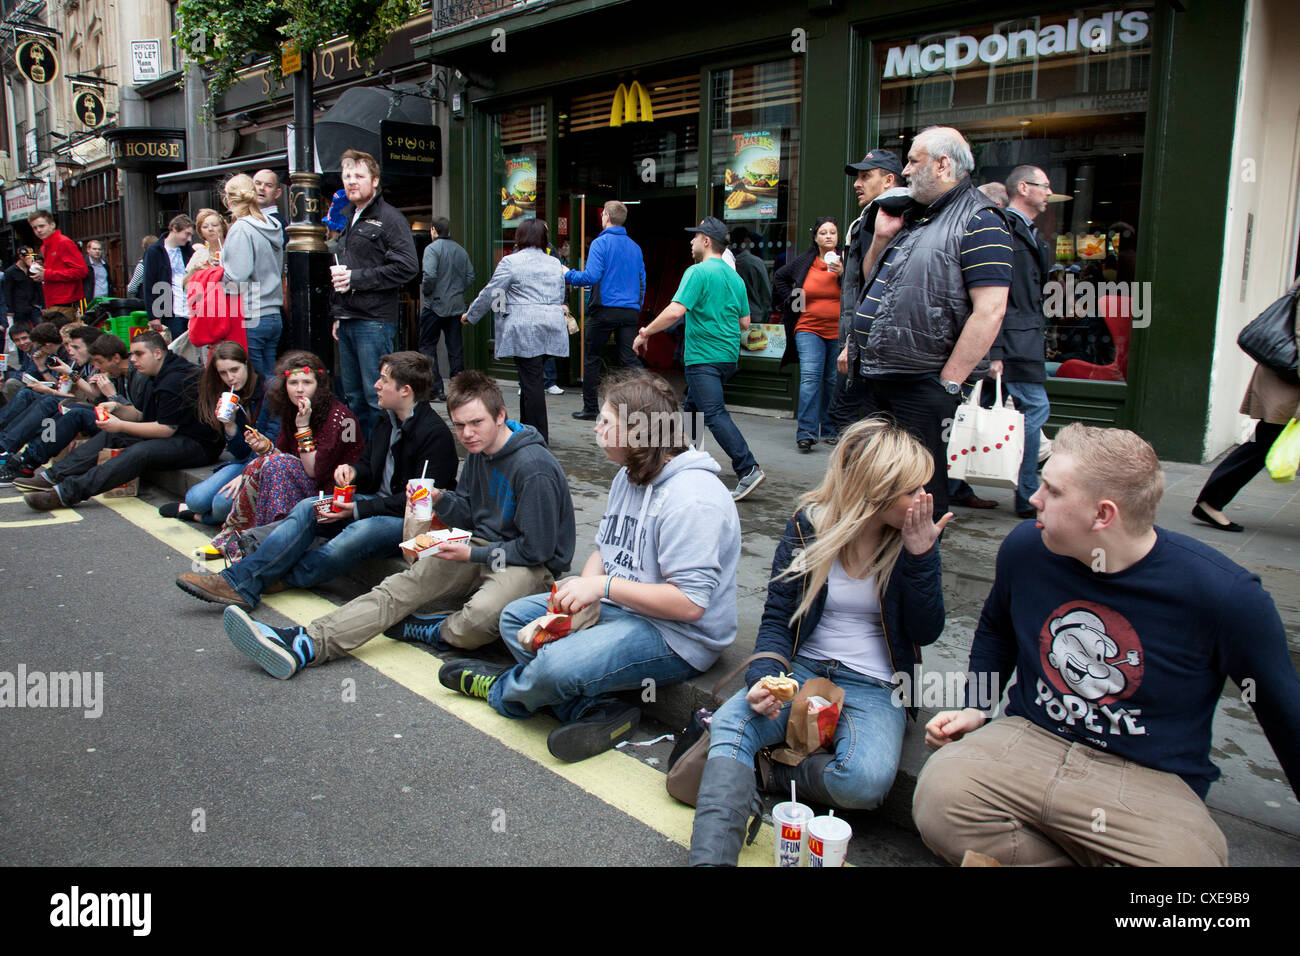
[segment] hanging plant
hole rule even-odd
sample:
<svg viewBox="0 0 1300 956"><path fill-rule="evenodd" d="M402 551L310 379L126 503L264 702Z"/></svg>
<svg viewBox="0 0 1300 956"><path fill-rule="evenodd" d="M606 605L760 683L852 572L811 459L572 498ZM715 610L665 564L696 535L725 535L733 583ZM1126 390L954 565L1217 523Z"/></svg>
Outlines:
<svg viewBox="0 0 1300 956"><path fill-rule="evenodd" d="M420 0L181 0L177 5L178 28L173 36L183 57L205 68L208 97L204 110L210 114L213 103L234 85L237 72L249 64L246 55L268 56L272 90L283 80L280 56L282 42L296 42L306 64L312 51L343 35L353 41L356 58L365 63L381 54L392 34L420 11Z"/></svg>

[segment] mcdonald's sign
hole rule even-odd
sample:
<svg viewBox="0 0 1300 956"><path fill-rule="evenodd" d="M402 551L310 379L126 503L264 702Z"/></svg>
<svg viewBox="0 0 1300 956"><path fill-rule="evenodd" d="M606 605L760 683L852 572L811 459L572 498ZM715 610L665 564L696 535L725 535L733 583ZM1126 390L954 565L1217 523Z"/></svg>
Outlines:
<svg viewBox="0 0 1300 956"><path fill-rule="evenodd" d="M610 127L618 127L624 123L643 122L650 122L654 121L652 102L648 92L637 81L633 81L629 87L619 84L615 92L610 113Z"/></svg>

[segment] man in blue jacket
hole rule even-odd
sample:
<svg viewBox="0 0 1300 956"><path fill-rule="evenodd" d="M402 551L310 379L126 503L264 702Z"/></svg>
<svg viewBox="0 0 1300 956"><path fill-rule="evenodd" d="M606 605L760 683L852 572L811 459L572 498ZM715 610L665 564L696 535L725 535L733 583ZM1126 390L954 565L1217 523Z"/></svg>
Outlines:
<svg viewBox="0 0 1300 956"><path fill-rule="evenodd" d="M1165 478L1152 447L1133 432L1074 424L1060 431L1032 502L1039 517L1014 529L999 549L994 582L976 630L970 657L966 710L940 712L926 726L926 743L937 749L918 778L912 813L925 844L954 864L971 850L1010 865L1105 865L1222 866L1228 864L1226 840L1203 802L1219 771L1211 761L1211 728L1228 677L1254 711L1293 790L1300 795L1300 687L1280 616L1259 578L1199 541L1153 525ZM988 721L998 707L976 699L976 685L1006 687L1015 673L1005 717Z"/></svg>
<svg viewBox="0 0 1300 956"><path fill-rule="evenodd" d="M611 334L616 337L621 365L631 368L643 367L633 348L646 285L646 275L642 251L638 244L628 237L625 227L627 208L622 202L611 200L605 204L601 214L602 231L591 244L585 270L569 270L565 277L567 284L583 287L593 287L586 324L583 382L583 410L573 413L574 418L592 421L597 419L597 392L602 354Z"/></svg>

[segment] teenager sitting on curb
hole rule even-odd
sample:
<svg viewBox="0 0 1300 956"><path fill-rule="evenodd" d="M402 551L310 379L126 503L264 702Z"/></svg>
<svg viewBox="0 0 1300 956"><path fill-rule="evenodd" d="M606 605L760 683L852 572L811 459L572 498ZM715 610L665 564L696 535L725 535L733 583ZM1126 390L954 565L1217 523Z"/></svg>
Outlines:
<svg viewBox="0 0 1300 956"><path fill-rule="evenodd" d="M27 355L30 365L28 373L38 382L34 385L24 380L23 386L0 410L0 429L7 428L25 414L30 408L46 399L58 400L57 375L53 368L53 363L59 360L59 353L63 345L63 339L58 327L50 322L42 322L31 329L29 336L32 347Z"/></svg>
<svg viewBox="0 0 1300 956"><path fill-rule="evenodd" d="M1226 840L1202 801L1219 772L1210 760L1212 722L1227 676L1243 689L1295 793L1300 792L1300 685L1278 612L1259 578L1197 540L1153 525L1165 478L1153 448L1133 432L1073 424L1059 431L1032 502L1039 517L1012 530L998 552L994 582L975 633L969 667L981 686L1005 687L1015 673L1006 717L987 723L989 703L976 701L975 681L968 685L966 710L940 712L926 726L926 742L935 749L918 778L912 814L926 845L955 865L971 850L992 857L1004 865L1141 865L1220 866L1228 864Z"/></svg>
<svg viewBox="0 0 1300 956"><path fill-rule="evenodd" d="M804 495L778 547L754 652L777 652L792 662L794 679L801 684L815 676L830 679L846 692L830 753L811 754L795 767L764 760L761 780L766 790L788 794L793 780L801 798L845 809L873 809L881 804L892 785L899 763L907 715L893 700L895 673L911 674L919 659L919 646L933 644L944 628L941 561L935 541L952 514L933 522L931 496L922 490L934 470L931 455L913 436L892 424L874 418L857 422L841 434L820 487ZM791 710L762 686L761 679L782 669L776 660L752 661L745 678L749 691L738 691L713 717L707 761L699 789L689 861L693 865L736 865L750 814L762 812L755 785L754 759L762 748L784 742Z"/></svg>
<svg viewBox="0 0 1300 956"><path fill-rule="evenodd" d="M198 412L202 421L222 432L231 461L219 463L210 476L188 490L183 502L169 502L159 508L160 516L209 525L221 525L230 513L238 480L246 467L258 456L248 442L246 429L251 427L269 439L279 434L279 424L266 399L267 384L262 374L254 369L248 352L236 341L223 341L212 347L199 387ZM222 394L232 392L237 399L230 421L221 421L217 414Z"/></svg>
<svg viewBox="0 0 1300 956"><path fill-rule="evenodd" d="M85 326L76 326L69 331L67 341L68 363L55 356L50 356L47 366L51 374L67 378L71 388L67 393L43 384L26 390L30 400L26 408L10 418L0 429L0 451L11 456L29 442L37 439L50 427L47 423L60 416L60 406L93 400L100 397L99 392L88 380L94 372L90 354L90 346L101 334L100 330ZM19 409L22 399L22 395L7 407L6 412Z"/></svg>
<svg viewBox="0 0 1300 956"><path fill-rule="evenodd" d="M609 695L617 691L641 690L648 679L658 687L678 683L709 669L737 632L736 577L740 548L740 525L734 500L718 477L721 469L709 454L688 447L675 394L664 379L647 371L612 375L602 383L600 412L595 428L598 443L611 461L623 466L614 479L595 545L579 576L561 580L555 598L560 610L571 614L599 601L599 622L529 653L516 639L521 627L547 612L548 593L518 599L504 609L499 623L503 640L518 663L512 669L475 660L450 661L440 670L440 680L447 688L484 698L501 714L519 719L547 708L563 724L548 736L549 751L560 760L577 761L601 752L632 735L641 713Z"/></svg>
<svg viewBox="0 0 1300 956"><path fill-rule="evenodd" d="M407 570L390 576L369 592L305 627L275 628L252 619L236 606L227 608L224 619L227 634L237 648L278 679L287 679L309 664L318 664L341 657L391 626L391 636L426 643L442 651L452 646L470 650L496 640L502 608L519 597L546 588L570 566L574 550L575 518L565 476L536 429L507 419L503 397L495 383L481 371L465 371L451 379L447 400L450 418L467 455L456 491L434 490L434 513L447 526L472 531L471 542L444 544L436 555L419 559ZM433 601L464 601L462 609L450 614L416 616L411 613Z"/></svg>
<svg viewBox="0 0 1300 956"><path fill-rule="evenodd" d="M25 491L42 489L44 484L35 479L37 469L48 462L74 441L79 434L95 437L99 432L94 406L108 402L136 406L144 400L147 377L136 375L130 365L128 347L119 337L104 333L98 335L88 349L90 364L94 370L87 380L97 395L94 404L66 403L60 414L52 415L53 431L48 431L43 422L37 435L18 450L8 455L0 468L0 487L11 485Z"/></svg>
<svg viewBox="0 0 1300 956"><path fill-rule="evenodd" d="M277 580L289 587L309 587L333 578L365 559L397 554L402 537L407 480L419 478L427 463L427 475L441 487L454 486L458 460L450 431L427 399L433 378L427 358L416 352L400 352L380 357L380 375L374 386L382 413L357 464L340 464L333 473L336 485L356 485L355 499L324 518L316 512L317 498L304 498L253 553L220 573L184 573L177 578L178 587L201 600L251 609ZM317 535L331 538L321 548L312 548Z"/></svg>
<svg viewBox="0 0 1300 956"><path fill-rule="evenodd" d="M222 449L221 435L195 418L199 368L168 351L161 335L147 331L139 334L130 344L130 358L137 372L153 380L142 407L119 406L109 402L101 406L110 412L109 420L98 423L100 434L57 463L38 473L30 484L43 483L49 487L25 495L25 501L34 510L51 510L75 505L95 495L138 478L146 471L183 469L214 463ZM96 464L99 451L105 448L123 448L122 453L102 464Z"/></svg>

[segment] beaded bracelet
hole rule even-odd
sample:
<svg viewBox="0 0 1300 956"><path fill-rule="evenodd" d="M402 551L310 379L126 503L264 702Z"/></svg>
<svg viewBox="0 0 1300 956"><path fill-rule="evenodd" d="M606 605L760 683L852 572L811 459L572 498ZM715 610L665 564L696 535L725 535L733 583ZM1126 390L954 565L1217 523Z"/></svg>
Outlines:
<svg viewBox="0 0 1300 956"><path fill-rule="evenodd" d="M300 440L297 444L298 450L300 454L312 452L316 451L316 444L310 440Z"/></svg>

